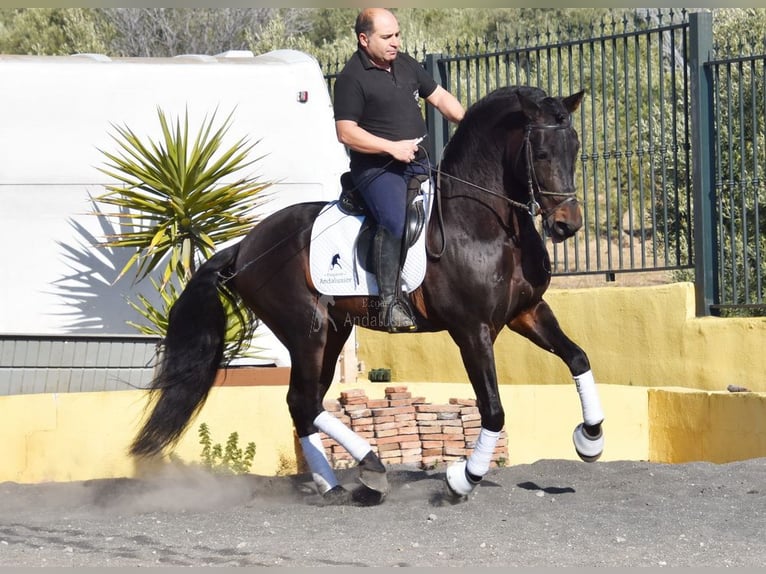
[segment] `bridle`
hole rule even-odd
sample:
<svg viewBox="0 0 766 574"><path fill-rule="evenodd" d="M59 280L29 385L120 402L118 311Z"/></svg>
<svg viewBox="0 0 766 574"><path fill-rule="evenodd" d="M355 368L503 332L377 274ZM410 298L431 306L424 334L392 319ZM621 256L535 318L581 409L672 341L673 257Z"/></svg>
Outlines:
<svg viewBox="0 0 766 574"><path fill-rule="evenodd" d="M518 164L522 151L526 151L525 155L527 172L527 186L529 194L529 202L523 206L533 217L539 214L544 219L548 217L551 213L567 203L573 202L577 203L576 192L551 192L546 190L541 187L534 168L532 145L530 139L531 132L534 130L556 130L569 129L571 126L571 121L568 117L566 121L560 124L527 124L524 133L524 139L516 157L515 166ZM554 206L544 211L536 200L536 196L563 196L566 198Z"/></svg>
<svg viewBox="0 0 766 574"><path fill-rule="evenodd" d="M530 137L533 130L554 130L569 129L571 125L571 118L567 117L565 122L558 124L536 124L528 123L524 128L524 137L513 166L517 167L523 151L526 162L528 201L525 203L515 200L506 195L442 171L440 162L436 169L436 182L435 191L439 198L437 202L438 217L442 234L442 245L440 251L436 253L429 252L429 256L439 259L446 248L446 236L444 235L443 218L441 210L442 202L440 198L441 193L441 178L445 177L476 189L493 196L500 198L516 209L524 210L533 218L540 215L544 221L555 211L564 205L573 202L578 203L575 192L551 192L542 188L534 170L533 153ZM547 210L543 210L535 196L564 196L564 199Z"/></svg>
<svg viewBox="0 0 766 574"><path fill-rule="evenodd" d="M569 118L562 124L527 124L524 129L524 138L517 154L514 166L517 166L523 151L526 162L528 201L524 203L508 197L505 193L501 193L460 178L442 171L441 166L437 166L437 192L440 188L439 183L442 176L469 186L486 193L500 198L513 207L526 211L533 217L540 215L545 218L564 204L577 201L576 192L550 192L541 187L534 168L532 145L530 139L531 132L535 130L556 130L567 129L571 127L571 122ZM535 196L566 196L563 200L549 209L543 210Z"/></svg>

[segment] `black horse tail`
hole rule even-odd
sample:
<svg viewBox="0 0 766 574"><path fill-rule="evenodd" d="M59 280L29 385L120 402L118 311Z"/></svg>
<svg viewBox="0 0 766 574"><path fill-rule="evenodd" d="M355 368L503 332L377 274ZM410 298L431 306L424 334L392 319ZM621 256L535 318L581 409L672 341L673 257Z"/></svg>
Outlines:
<svg viewBox="0 0 766 574"><path fill-rule="evenodd" d="M198 269L170 310L166 335L163 342L163 351L157 373L150 386L150 399L147 409L154 405L151 413L131 445L130 454L136 456L155 456L179 440L189 422L201 409L215 380L217 371L223 361L227 324L227 312L219 295L222 277L232 269L239 248L237 244L216 253ZM225 289L220 291L233 301L233 293Z"/></svg>

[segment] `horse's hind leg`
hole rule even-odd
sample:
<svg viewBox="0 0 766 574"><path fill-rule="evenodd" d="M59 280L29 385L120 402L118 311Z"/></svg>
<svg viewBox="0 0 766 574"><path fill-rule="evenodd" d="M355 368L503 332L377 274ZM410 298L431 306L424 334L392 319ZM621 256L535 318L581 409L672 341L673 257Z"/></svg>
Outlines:
<svg viewBox="0 0 766 574"><path fill-rule="evenodd" d="M344 447L360 465L360 480L368 487L381 493L388 491L384 468L369 443L323 408L323 399L332 381L339 354L351 331L351 325L336 325L331 323L323 306L317 305L314 311L314 321L311 333L294 338L291 347L292 366L288 396L288 406L307 462L320 494L326 497L336 496L344 492L326 455L318 432L323 432Z"/></svg>
<svg viewBox="0 0 766 574"><path fill-rule="evenodd" d="M576 427L573 436L574 447L581 459L587 462L593 462L601 456L604 444L602 425L604 416L594 379L586 353L570 339L562 330L552 311L546 302L540 301L536 306L513 319L508 325L512 330L524 336L542 348L560 357L569 368L576 385L582 408L583 422Z"/></svg>

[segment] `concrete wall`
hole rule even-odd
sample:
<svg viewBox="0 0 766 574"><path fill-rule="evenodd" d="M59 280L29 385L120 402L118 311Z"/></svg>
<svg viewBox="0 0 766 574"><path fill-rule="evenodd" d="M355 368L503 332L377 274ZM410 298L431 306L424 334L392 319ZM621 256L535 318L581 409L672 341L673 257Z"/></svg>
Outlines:
<svg viewBox="0 0 766 574"><path fill-rule="evenodd" d="M696 318L694 314L694 286L690 283L677 283L659 286L634 288L612 287L548 291L546 298L565 332L588 353L597 382L619 385L650 387L674 386L713 391L725 391L730 384L746 387L753 391L766 391L766 318L723 319L714 317ZM468 382L457 347L446 333L387 336L388 334L360 330L358 334L358 356L368 370L374 368L391 368L393 381L443 381ZM559 359L507 329L498 336L495 346L499 384L561 384L571 382L570 372Z"/></svg>

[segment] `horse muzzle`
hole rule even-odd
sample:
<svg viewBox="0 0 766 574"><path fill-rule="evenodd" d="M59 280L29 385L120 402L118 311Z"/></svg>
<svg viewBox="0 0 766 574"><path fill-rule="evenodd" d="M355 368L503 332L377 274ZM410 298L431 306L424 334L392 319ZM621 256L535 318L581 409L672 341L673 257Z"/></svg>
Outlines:
<svg viewBox="0 0 766 574"><path fill-rule="evenodd" d="M543 213L543 230L553 243L559 243L573 236L582 226L582 216L579 203L575 197L569 197L563 201L547 213Z"/></svg>

